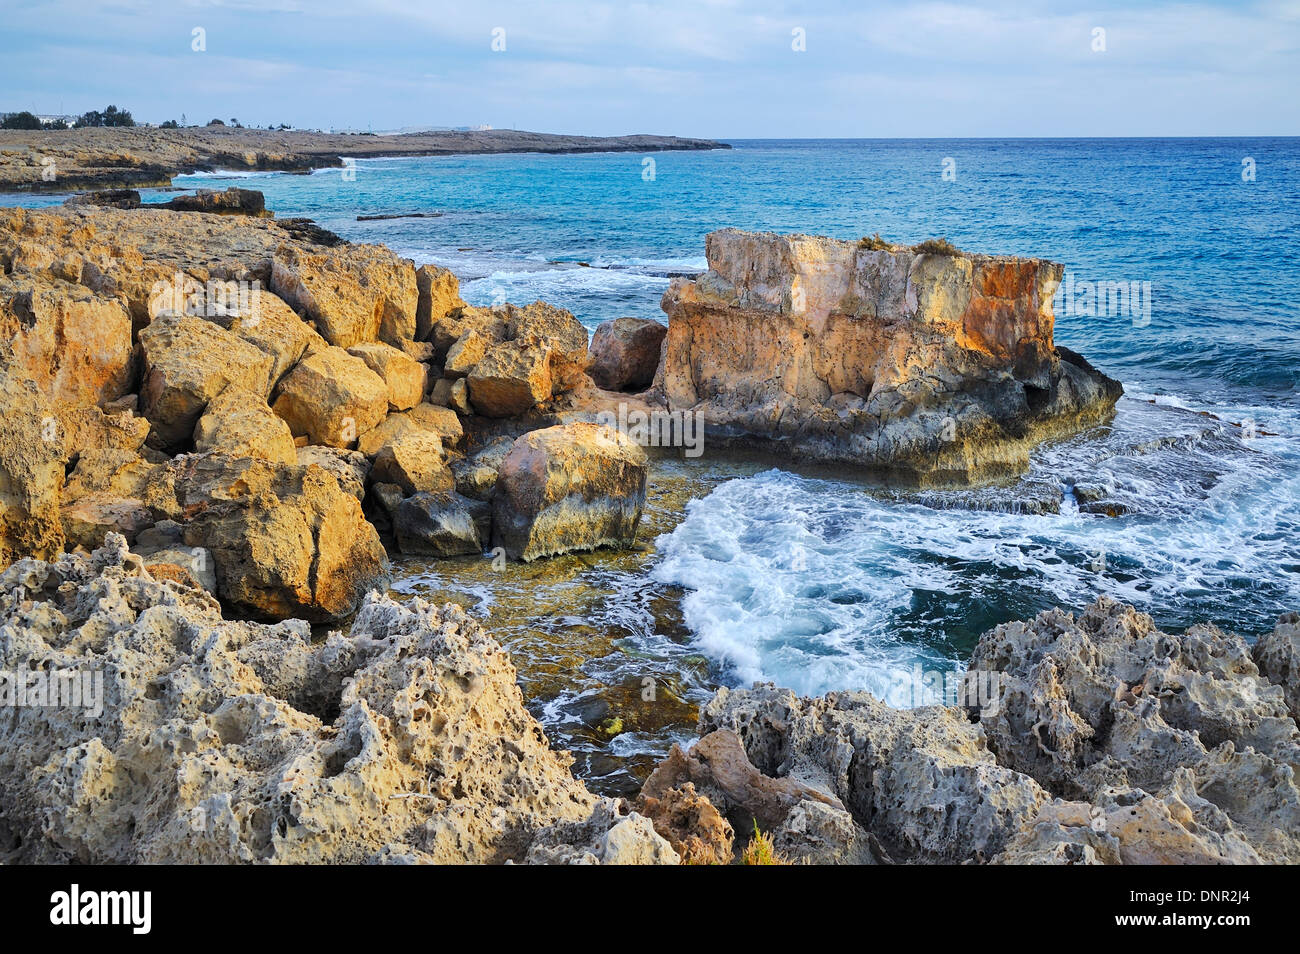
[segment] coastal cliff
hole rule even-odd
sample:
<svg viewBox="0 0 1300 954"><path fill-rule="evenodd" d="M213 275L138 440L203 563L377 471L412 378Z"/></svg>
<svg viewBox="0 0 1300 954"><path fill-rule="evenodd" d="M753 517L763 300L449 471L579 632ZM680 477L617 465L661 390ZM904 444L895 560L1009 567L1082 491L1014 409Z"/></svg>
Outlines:
<svg viewBox="0 0 1300 954"><path fill-rule="evenodd" d="M966 254L938 241L913 247L892 246L878 239L854 243L819 237L728 230L710 233L706 247L709 271L695 280L676 279L662 300L669 321L658 388L673 410L702 414L713 435L797 459L858 465L881 474L924 485L962 484L1021 473L1033 446L1044 438L1068 434L1108 419L1123 389L1079 356L1054 346L1052 300L1063 266L1041 260Z"/></svg>

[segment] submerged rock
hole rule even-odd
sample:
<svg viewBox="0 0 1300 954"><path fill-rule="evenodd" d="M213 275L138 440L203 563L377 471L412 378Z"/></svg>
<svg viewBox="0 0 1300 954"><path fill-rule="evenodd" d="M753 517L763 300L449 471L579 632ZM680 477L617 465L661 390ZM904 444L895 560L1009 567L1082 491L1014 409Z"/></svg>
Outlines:
<svg viewBox="0 0 1300 954"><path fill-rule="evenodd" d="M1054 346L1052 300L1063 266L1044 261L839 241L817 237L727 230L707 236L708 272L694 281L675 280L663 299L669 322L660 387L673 410L699 412L717 436L810 460L859 464L885 475L927 485L958 484L1012 475L1026 469L1030 449L1044 438L1073 432L1109 418L1122 388L1074 353Z"/></svg>
<svg viewBox="0 0 1300 954"><path fill-rule="evenodd" d="M626 548L633 544L646 494L647 466L646 453L623 434L594 424L572 423L531 432L517 439L501 464L493 497L493 543L502 546L511 558L530 561L541 557L608 546Z"/></svg>

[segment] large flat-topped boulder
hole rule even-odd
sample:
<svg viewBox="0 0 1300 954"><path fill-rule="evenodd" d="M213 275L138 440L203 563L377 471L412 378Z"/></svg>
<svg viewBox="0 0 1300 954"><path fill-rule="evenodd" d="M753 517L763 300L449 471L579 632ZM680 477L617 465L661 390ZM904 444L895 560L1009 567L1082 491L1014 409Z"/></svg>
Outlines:
<svg viewBox="0 0 1300 954"><path fill-rule="evenodd" d="M1045 438L1077 430L1107 419L1122 390L1120 385L1053 341L1052 297L1064 267L1044 260L965 254L942 242L896 247L877 239L850 242L821 237L723 230L707 236L708 272L693 281L676 279L662 300L670 324L658 383L672 408L702 413L714 439L759 445L812 461L859 464L885 475L925 484L962 483L1008 475L1024 469L1032 445Z"/></svg>

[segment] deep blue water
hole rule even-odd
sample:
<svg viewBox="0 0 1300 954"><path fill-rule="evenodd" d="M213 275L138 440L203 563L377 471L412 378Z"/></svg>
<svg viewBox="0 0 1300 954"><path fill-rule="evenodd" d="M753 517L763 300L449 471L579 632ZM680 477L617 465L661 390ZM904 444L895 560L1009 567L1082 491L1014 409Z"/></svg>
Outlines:
<svg viewBox="0 0 1300 954"><path fill-rule="evenodd" d="M1078 281L1150 282L1150 315L1081 313L1059 306L1056 338L1123 382L1128 392L1114 426L1036 454L1031 480L1064 491L1062 513L1038 515L974 508L978 494L889 499L852 484L810 479L778 470L729 482L692 507L683 525L662 540L645 586L682 586L696 645L737 680L767 677L808 692L863 685L888 693L890 679L917 660L958 664L983 628L1054 605L1078 609L1103 592L1132 601L1172 629L1207 620L1252 636L1271 627L1275 614L1300 603L1300 139L1199 140L745 141L729 151L565 156L524 155L357 161L354 182L335 169L304 175L245 176L279 215L307 215L350 239L385 243L404 254L453 267L470 302L546 300L569 308L590 326L619 315L657 316L668 273L703 269L704 235L725 226L913 242L941 235L966 250L1055 258ZM1068 490L1076 483L1104 483L1126 502L1128 513L1112 518L1079 512ZM356 222L358 213L441 212L439 217ZM224 185L208 175L177 184ZM946 157L955 161L955 180L942 177ZM1255 180L1242 180L1246 159L1253 160Z"/></svg>

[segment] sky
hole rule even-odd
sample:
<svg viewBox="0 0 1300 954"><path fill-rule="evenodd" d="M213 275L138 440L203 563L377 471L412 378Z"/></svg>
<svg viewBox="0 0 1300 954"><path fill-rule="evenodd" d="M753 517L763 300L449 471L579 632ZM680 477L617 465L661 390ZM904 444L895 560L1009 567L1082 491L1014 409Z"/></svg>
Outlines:
<svg viewBox="0 0 1300 954"><path fill-rule="evenodd" d="M670 0L660 3L567 0L423 2L419 0L76 0L0 0L0 110L73 115L111 103L132 111L138 121L237 119L246 124L384 131L407 127L478 125L588 135L655 133L720 138L1300 135L1300 0L1093 3L1037 2L784 2L777 0Z"/></svg>

